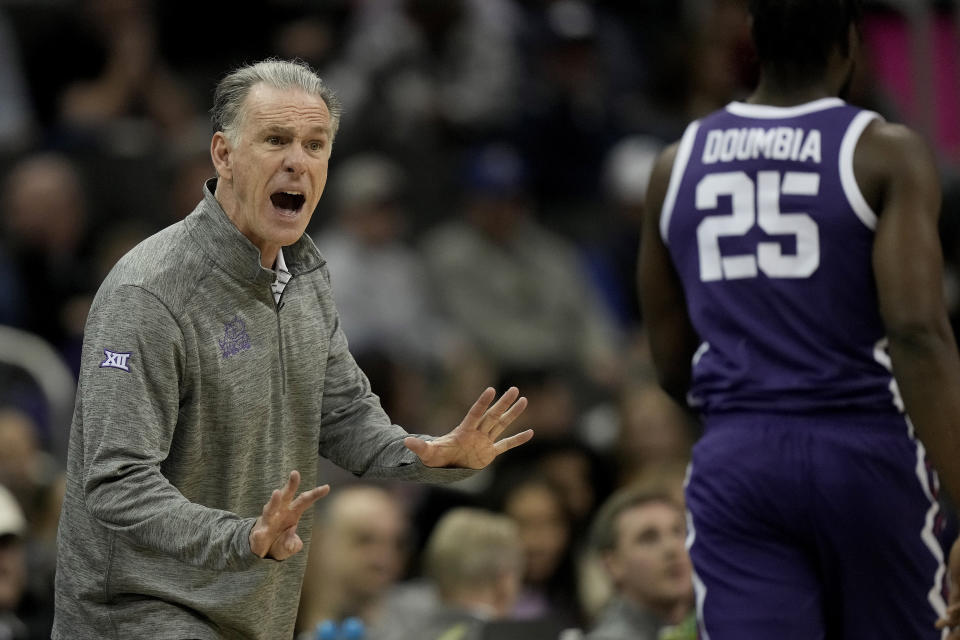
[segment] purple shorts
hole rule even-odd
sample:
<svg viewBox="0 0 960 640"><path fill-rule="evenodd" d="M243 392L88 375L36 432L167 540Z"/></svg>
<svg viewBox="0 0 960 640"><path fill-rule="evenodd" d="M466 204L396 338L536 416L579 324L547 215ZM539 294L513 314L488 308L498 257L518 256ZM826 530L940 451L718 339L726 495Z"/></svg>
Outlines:
<svg viewBox="0 0 960 640"><path fill-rule="evenodd" d="M688 545L694 566L701 640L838 639L875 640L932 640L944 637L933 625L945 608L944 553L937 535L939 525L936 477L926 463L924 452L905 417L894 415L850 415L798 416L740 414L710 416L701 440L694 447L686 491L688 514Z"/></svg>

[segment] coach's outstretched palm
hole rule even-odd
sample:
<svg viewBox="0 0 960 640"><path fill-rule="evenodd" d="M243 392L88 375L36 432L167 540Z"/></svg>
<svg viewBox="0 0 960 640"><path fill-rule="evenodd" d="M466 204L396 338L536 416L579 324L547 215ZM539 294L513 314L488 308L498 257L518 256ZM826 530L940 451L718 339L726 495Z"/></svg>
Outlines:
<svg viewBox="0 0 960 640"><path fill-rule="evenodd" d="M420 458L424 465L431 467L457 467L480 469L486 466L502 453L528 441L533 437L533 431L529 429L500 441L496 440L519 416L527 406L526 397L520 397L517 387L511 387L494 405L490 405L496 395L494 388L487 388L472 406L461 423L449 433L432 441L427 441L413 437L406 438L404 444Z"/></svg>

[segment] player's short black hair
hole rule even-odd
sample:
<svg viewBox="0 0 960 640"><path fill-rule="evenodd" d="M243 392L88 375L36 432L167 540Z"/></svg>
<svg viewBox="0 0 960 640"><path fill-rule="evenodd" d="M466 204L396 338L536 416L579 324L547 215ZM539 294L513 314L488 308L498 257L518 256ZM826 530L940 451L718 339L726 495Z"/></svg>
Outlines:
<svg viewBox="0 0 960 640"><path fill-rule="evenodd" d="M845 55L849 54L849 29L851 25L859 25L861 14L861 0L750 0L749 8L753 18L752 34L761 66L781 77L805 80L822 73L825 69L831 52L838 48Z"/></svg>

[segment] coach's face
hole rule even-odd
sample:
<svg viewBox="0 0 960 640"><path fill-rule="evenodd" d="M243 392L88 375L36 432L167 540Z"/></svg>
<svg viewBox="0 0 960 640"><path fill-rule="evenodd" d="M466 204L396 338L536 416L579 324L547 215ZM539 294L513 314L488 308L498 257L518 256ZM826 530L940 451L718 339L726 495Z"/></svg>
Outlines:
<svg viewBox="0 0 960 640"><path fill-rule="evenodd" d="M230 137L218 131L212 140L211 151L218 174L217 199L239 230L261 250L263 267L271 267L280 247L293 244L302 236L324 189L332 144L331 114L323 99L298 89L281 90L259 83L251 89L243 104L242 114L236 130Z"/></svg>

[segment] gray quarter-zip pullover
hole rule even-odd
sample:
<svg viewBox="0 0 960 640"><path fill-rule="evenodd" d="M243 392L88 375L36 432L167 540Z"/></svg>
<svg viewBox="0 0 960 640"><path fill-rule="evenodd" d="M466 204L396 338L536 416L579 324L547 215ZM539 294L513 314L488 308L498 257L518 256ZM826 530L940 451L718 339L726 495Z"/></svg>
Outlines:
<svg viewBox="0 0 960 640"><path fill-rule="evenodd" d="M69 447L66 493L59 530L54 639L292 638L307 549L283 562L257 558L249 549L249 532L273 490L282 486L293 468L301 473L303 489L322 484L316 473L318 453L359 476L450 482L467 476L470 470L427 468L401 444L407 432L391 423L349 351L334 305L325 263L308 235L283 250L291 278L277 304L271 292L275 272L261 267L259 250L233 225L213 196L215 180L205 186L203 200L191 215L141 243L117 263L96 294L86 326L79 384ZM300 521L298 533L309 545L313 521L309 511Z"/></svg>

